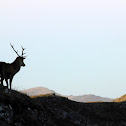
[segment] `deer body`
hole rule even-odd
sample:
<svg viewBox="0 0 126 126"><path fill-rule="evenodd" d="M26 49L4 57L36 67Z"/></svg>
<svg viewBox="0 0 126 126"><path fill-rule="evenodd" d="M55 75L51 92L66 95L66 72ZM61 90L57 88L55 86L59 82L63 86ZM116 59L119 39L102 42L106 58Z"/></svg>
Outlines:
<svg viewBox="0 0 126 126"><path fill-rule="evenodd" d="M10 88L11 90L11 86L14 75L18 72L19 72L19 71L21 67L21 66L25 66L24 62L22 61L26 58L23 57L23 53L22 51L22 56L18 56L13 63L10 63L0 62L0 71L1 83L3 87L3 83L4 79L5 79L7 86L9 89L8 84L8 79L9 81ZM13 49L13 46L12 47Z"/></svg>

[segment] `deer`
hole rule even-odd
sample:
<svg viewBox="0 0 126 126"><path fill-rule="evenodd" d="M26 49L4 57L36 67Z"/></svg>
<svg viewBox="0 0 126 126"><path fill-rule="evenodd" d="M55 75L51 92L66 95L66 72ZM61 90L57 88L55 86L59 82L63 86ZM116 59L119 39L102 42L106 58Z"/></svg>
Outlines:
<svg viewBox="0 0 126 126"><path fill-rule="evenodd" d="M23 55L25 54L24 51L26 49L21 46L22 48L22 55L20 55L19 56L18 51L15 50L13 45L10 43L10 45L14 51L17 55L17 57L12 63L0 62L0 70L1 84L3 88L3 84L4 78L7 85L8 90L10 85L10 89L11 91L12 82L13 78L17 72L18 73L20 71L21 67L24 67L25 66L24 59L27 57ZM8 82L9 79L9 84Z"/></svg>

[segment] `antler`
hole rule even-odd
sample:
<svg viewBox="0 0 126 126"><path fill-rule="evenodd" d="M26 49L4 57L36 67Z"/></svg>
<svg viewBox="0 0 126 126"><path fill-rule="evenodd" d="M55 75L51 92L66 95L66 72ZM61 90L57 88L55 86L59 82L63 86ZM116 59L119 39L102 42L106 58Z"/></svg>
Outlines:
<svg viewBox="0 0 126 126"><path fill-rule="evenodd" d="M22 53L21 57L25 57L24 58L26 57L23 55L27 53L24 53L25 47L24 49L21 45L22 49Z"/></svg>
<svg viewBox="0 0 126 126"><path fill-rule="evenodd" d="M16 53L19 57L20 55L18 53L18 51L16 51L11 43L10 44L12 48Z"/></svg>
<svg viewBox="0 0 126 126"><path fill-rule="evenodd" d="M11 43L10 44L12 48L16 53L19 57L22 57L25 59L27 57L23 55L27 53L24 53L25 47L24 49L21 45L22 49L22 55L20 56L18 53L18 51L16 51Z"/></svg>

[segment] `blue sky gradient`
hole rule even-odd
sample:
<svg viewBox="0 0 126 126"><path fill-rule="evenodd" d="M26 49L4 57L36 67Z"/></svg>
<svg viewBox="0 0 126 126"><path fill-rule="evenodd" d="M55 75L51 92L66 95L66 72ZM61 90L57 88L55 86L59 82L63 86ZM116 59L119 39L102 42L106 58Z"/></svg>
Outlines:
<svg viewBox="0 0 126 126"><path fill-rule="evenodd" d="M126 0L60 0L15 0L0 0L0 44L1 42L0 51L1 56L0 61L11 62L16 58L16 55L10 47L10 43L14 44L14 47L19 50L19 53L21 53L21 45L26 47L27 57L25 61L26 67L22 68L20 72L14 77L13 84L13 88L16 88L20 90L34 87L41 86L46 87L64 95L75 95L92 94L99 95L105 97L115 98L125 94L126 92Z"/></svg>

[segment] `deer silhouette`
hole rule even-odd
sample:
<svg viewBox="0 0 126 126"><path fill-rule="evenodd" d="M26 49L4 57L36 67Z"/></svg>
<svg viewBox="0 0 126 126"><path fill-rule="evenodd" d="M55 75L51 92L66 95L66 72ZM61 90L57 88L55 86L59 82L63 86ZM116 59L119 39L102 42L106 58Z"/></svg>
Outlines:
<svg viewBox="0 0 126 126"><path fill-rule="evenodd" d="M25 66L24 61L25 58L27 58L23 55L25 54L24 51L26 49L21 46L22 48L22 53L21 57L18 53L18 50L17 52L11 44L10 45L15 52L18 56L14 61L15 62L10 63L0 62L0 71L1 83L3 87L3 83L4 79L5 79L7 86L8 89L10 84L10 89L11 91L11 86L14 75L18 72L19 72L19 71L22 65L24 67ZM8 82L9 79L9 84Z"/></svg>

